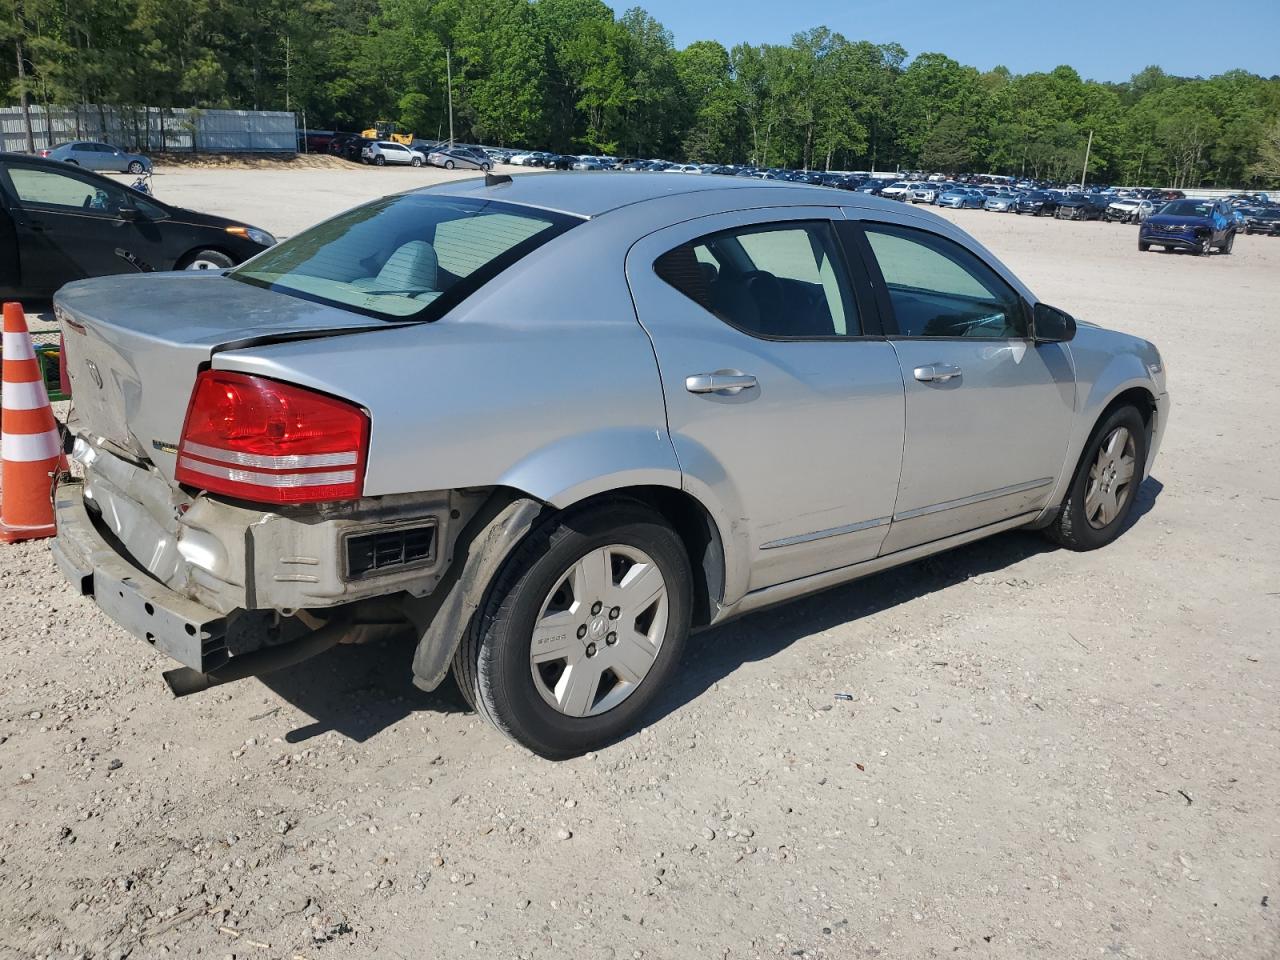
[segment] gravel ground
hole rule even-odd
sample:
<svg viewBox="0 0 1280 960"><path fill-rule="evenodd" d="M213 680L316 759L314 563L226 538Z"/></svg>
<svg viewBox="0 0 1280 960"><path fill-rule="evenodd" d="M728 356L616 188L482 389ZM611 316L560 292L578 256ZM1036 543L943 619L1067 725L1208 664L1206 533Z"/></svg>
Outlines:
<svg viewBox="0 0 1280 960"><path fill-rule="evenodd" d="M159 676L166 663L67 589L40 542L0 550L0 957L483 958L995 957L1273 958L1280 954L1278 615L1280 600L1280 502L1276 380L1256 375L1258 358L1277 355L1280 240L1241 236L1231 257L1137 254L1133 228L964 211L953 214L1052 303L1159 343L1169 368L1174 416L1133 525L1111 548L1083 555L1057 550L1035 535L1010 533L695 637L681 676L637 735L595 755L553 764L524 754L473 718L451 685L427 695L409 685L409 650L395 645L337 649L291 670L174 702ZM156 176L159 194L287 233L354 202L439 173L354 169L346 171L186 171Z"/></svg>

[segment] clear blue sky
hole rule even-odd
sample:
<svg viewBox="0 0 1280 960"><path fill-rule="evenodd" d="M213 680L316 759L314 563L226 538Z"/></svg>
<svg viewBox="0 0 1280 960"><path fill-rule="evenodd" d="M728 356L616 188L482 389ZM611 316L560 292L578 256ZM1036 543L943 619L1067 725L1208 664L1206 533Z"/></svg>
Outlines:
<svg viewBox="0 0 1280 960"><path fill-rule="evenodd" d="M1066 62L1087 78L1105 81L1125 80L1148 64L1158 64L1171 74L1207 76L1237 67L1267 76L1280 74L1280 0L1086 0L1058 3L1047 0L862 0L609 0L618 11L638 4L672 31L680 48L697 39L715 39L730 47L737 43L785 43L798 31L823 24L852 40L902 43L910 55L933 50L983 70L1002 64L1016 73L1048 70Z"/></svg>

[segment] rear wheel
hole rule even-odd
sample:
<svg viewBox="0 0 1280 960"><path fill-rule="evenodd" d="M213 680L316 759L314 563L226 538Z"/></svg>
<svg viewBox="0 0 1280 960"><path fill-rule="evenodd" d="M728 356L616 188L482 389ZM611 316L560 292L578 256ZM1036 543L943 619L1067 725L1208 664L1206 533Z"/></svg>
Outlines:
<svg viewBox="0 0 1280 960"><path fill-rule="evenodd" d="M1050 538L1068 549L1079 551L1092 550L1110 543L1119 535L1131 511L1141 479L1146 457L1146 428L1141 414L1133 406L1123 406L1115 410L1102 421L1085 447L1058 517L1045 531Z"/></svg>
<svg viewBox="0 0 1280 960"><path fill-rule="evenodd" d="M200 250L193 254L184 263L181 269L192 270L218 270L227 269L235 266L235 261L225 253L215 250Z"/></svg>
<svg viewBox="0 0 1280 960"><path fill-rule="evenodd" d="M675 672L689 628L692 572L681 540L659 515L637 502L617 501L554 517L530 534L503 566L458 648L453 665L457 683L476 710L504 733L537 754L554 759L569 758L605 744L630 730Z"/></svg>
<svg viewBox="0 0 1280 960"><path fill-rule="evenodd" d="M1235 233L1231 232L1227 236L1220 248L1220 253L1227 255L1231 254L1233 247Z"/></svg>
<svg viewBox="0 0 1280 960"><path fill-rule="evenodd" d="M386 161L383 155L380 154L375 156L373 161L375 165L380 166L384 166Z"/></svg>

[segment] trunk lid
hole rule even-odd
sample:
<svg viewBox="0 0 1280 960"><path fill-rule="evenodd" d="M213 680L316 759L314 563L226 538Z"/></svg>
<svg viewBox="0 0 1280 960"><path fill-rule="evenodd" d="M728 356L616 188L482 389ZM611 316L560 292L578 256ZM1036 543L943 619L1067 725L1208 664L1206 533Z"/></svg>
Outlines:
<svg viewBox="0 0 1280 960"><path fill-rule="evenodd" d="M196 375L217 351L282 340L307 339L400 326L229 279L218 272L192 272L98 278L66 285L55 297L55 313L63 327L67 365L73 387L73 403L81 431L105 439L134 457L151 461L172 481L176 450Z"/></svg>

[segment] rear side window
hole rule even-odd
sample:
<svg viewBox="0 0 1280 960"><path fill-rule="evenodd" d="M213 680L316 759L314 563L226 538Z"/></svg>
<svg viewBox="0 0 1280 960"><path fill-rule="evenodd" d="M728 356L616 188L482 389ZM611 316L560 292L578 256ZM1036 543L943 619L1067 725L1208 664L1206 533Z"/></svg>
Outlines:
<svg viewBox="0 0 1280 960"><path fill-rule="evenodd" d="M720 232L686 243L662 255L654 264L656 275L726 323L749 334L772 339L805 339L860 336L862 329L840 250L829 222L807 222L758 225Z"/></svg>
<svg viewBox="0 0 1280 960"><path fill-rule="evenodd" d="M523 256L580 222L578 218L517 205L465 198L412 194L388 197L344 213L274 247L228 274L234 279L305 299L330 304L384 319L434 320Z"/></svg>

